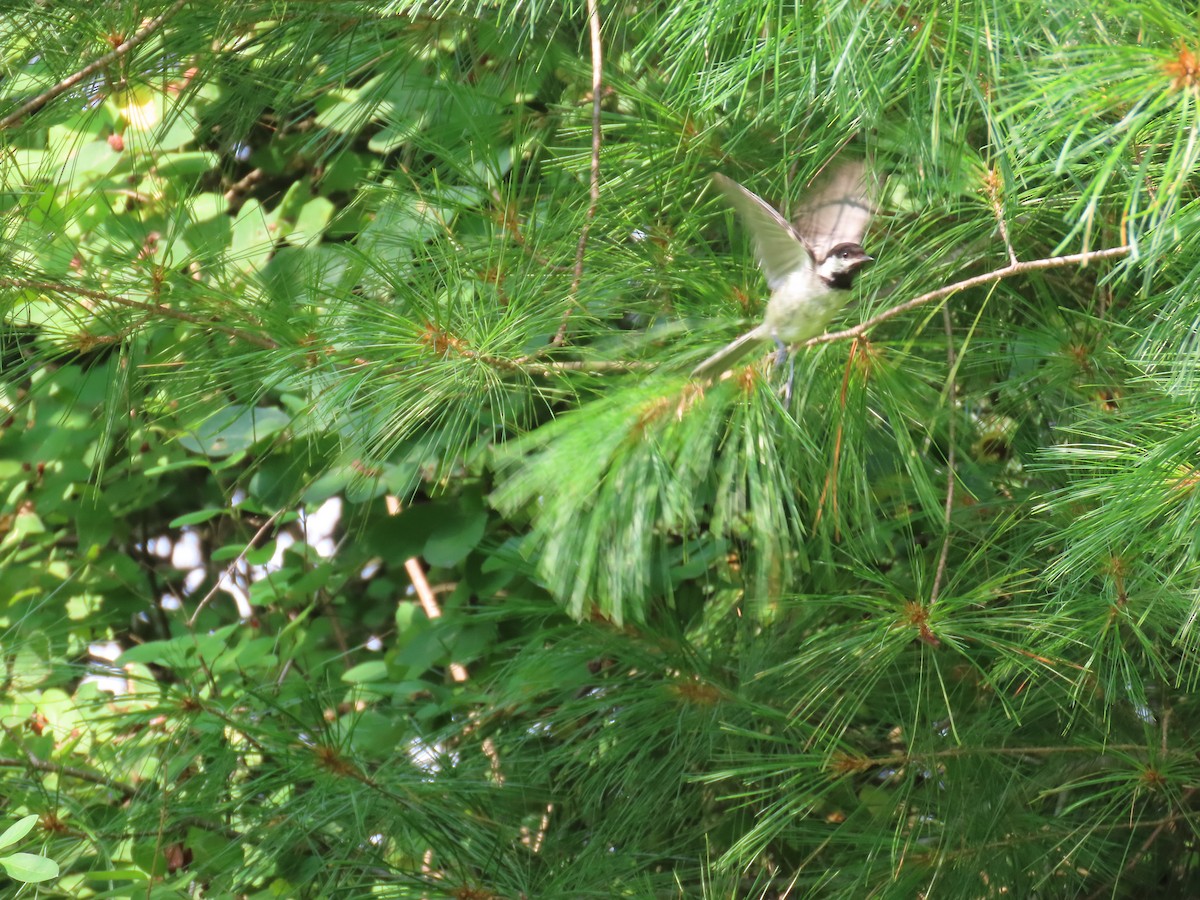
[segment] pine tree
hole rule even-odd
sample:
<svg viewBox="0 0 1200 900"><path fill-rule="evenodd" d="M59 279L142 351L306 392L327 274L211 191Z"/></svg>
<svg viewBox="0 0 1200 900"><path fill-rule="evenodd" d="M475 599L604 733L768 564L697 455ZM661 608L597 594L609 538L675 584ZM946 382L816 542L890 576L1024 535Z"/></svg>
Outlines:
<svg viewBox="0 0 1200 900"><path fill-rule="evenodd" d="M1193 17L1171 4L796 4L717 0L702 4L195 4L11 4L2 20L5 250L0 256L4 408L0 470L9 504L0 550L7 707L0 736L0 788L9 818L38 813L45 852L67 871L57 887L80 896L155 877L151 891L417 897L1109 897L1196 893L1193 701L1197 599L1197 323L1200 36ZM882 186L865 246L876 259L829 333L795 349L792 396L765 351L710 384L690 378L692 367L759 317L767 292L744 231L708 177L719 170L786 210L847 154L865 158ZM202 587L164 606L153 541L166 528L200 533L211 555ZM278 538L326 498L344 498L343 539L332 557ZM120 641L126 692L112 698L81 678L77 662L101 638ZM220 589L239 577L255 617L241 620ZM270 578L249 576L278 553Z"/></svg>

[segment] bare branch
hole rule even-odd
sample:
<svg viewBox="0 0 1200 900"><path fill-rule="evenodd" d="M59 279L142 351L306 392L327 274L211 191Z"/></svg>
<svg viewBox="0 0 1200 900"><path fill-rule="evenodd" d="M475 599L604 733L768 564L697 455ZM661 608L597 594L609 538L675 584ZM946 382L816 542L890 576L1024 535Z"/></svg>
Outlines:
<svg viewBox="0 0 1200 900"><path fill-rule="evenodd" d="M39 772L68 777L109 788L116 791L128 798L137 795L137 788L91 770L65 765L42 759L26 747L15 729L7 726L0 726L8 737L21 751L23 759L0 757L0 768L28 768Z"/></svg>
<svg viewBox="0 0 1200 900"><path fill-rule="evenodd" d="M566 360L568 361L541 363L527 363L523 361L514 361L502 363L499 367L522 371L528 374L549 377L568 372L600 373L613 372L648 371L655 367L647 363L632 361L610 360Z"/></svg>
<svg viewBox="0 0 1200 900"><path fill-rule="evenodd" d="M405 561L405 569L423 610L430 620L441 617L442 612L423 570L419 559L414 556ZM467 681L469 677L468 671L462 664L452 661L449 665L451 676L456 683L462 683Z"/></svg>
<svg viewBox="0 0 1200 900"><path fill-rule="evenodd" d="M135 796L137 790L131 786L90 771L75 767L60 765L42 760L30 755L24 760L12 758L0 758L0 768L30 768L36 771L68 777L109 788L129 797Z"/></svg>
<svg viewBox="0 0 1200 900"><path fill-rule="evenodd" d="M267 175L262 167L257 167L235 182L227 189L223 196L227 203L233 206L260 181Z"/></svg>
<svg viewBox="0 0 1200 900"><path fill-rule="evenodd" d="M1062 256L1019 262L939 288L890 308L849 329L824 334L806 341L803 346L808 347L840 340L858 338L877 325L892 318L935 300L950 296L969 288L1028 272L1076 265L1085 266L1093 260L1109 259L1127 255L1133 250L1130 245L1116 247Z"/></svg>

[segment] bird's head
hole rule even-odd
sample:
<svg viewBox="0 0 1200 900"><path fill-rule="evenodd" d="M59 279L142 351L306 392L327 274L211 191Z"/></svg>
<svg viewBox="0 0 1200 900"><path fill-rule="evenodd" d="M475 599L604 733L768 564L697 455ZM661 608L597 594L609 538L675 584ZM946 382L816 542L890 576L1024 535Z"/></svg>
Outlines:
<svg viewBox="0 0 1200 900"><path fill-rule="evenodd" d="M818 267L818 274L833 288L848 289L852 286L854 278L863 267L872 262L873 258L866 253L862 246L854 242L842 242L832 248Z"/></svg>

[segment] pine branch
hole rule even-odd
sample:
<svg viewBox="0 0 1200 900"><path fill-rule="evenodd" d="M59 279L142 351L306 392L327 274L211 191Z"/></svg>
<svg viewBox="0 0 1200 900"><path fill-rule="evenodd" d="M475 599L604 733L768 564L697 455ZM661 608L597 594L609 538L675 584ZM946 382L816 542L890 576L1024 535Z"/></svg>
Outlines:
<svg viewBox="0 0 1200 900"><path fill-rule="evenodd" d="M104 68L127 54L153 34L171 17L186 5L187 0L177 0L170 8L146 24L130 38L119 44L110 52L95 60L40 94L27 101L15 110L0 119L0 131L6 130L23 119L28 114L36 111L55 98L79 84L96 72Z"/></svg>
<svg viewBox="0 0 1200 900"><path fill-rule="evenodd" d="M65 283L45 282L33 279L2 277L0 281L0 286L28 290L71 295L142 311L154 316L186 322L219 332L265 349L278 349L279 344L270 338L216 321L212 317L190 313L164 305L129 299L115 294Z"/></svg>
<svg viewBox="0 0 1200 900"><path fill-rule="evenodd" d="M132 786L92 771L71 766L61 765L41 759L30 753L23 759L0 757L0 768L28 768L39 772L63 776L109 788L122 794L127 798L136 796L138 790Z"/></svg>
<svg viewBox="0 0 1200 900"><path fill-rule="evenodd" d="M1185 807L1200 788L1190 786L1180 796L1176 806L1177 810L1160 819L1154 829L1124 866L1120 875L1129 875L1150 850L1154 844L1168 828L1177 824L1180 820L1187 821L1192 817ZM1103 897L1112 896L1115 886L1120 883L1120 876L1110 884L1103 885L1088 896L1087 900L1099 900Z"/></svg>

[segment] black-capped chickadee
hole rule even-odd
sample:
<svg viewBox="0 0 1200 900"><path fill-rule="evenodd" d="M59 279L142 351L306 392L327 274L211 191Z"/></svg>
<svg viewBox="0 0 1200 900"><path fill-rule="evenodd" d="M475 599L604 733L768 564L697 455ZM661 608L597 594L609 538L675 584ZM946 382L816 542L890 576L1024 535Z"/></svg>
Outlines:
<svg viewBox="0 0 1200 900"><path fill-rule="evenodd" d="M794 226L760 197L720 173L712 177L749 229L757 257L771 292L762 323L712 355L693 370L693 378L715 378L766 341L773 341L779 350L778 362L786 357L786 346L821 335L829 321L848 301L855 276L872 259L860 245L872 212L872 192L868 186L865 166L858 162L842 164L799 212ZM790 397L792 380L789 376L786 393Z"/></svg>

